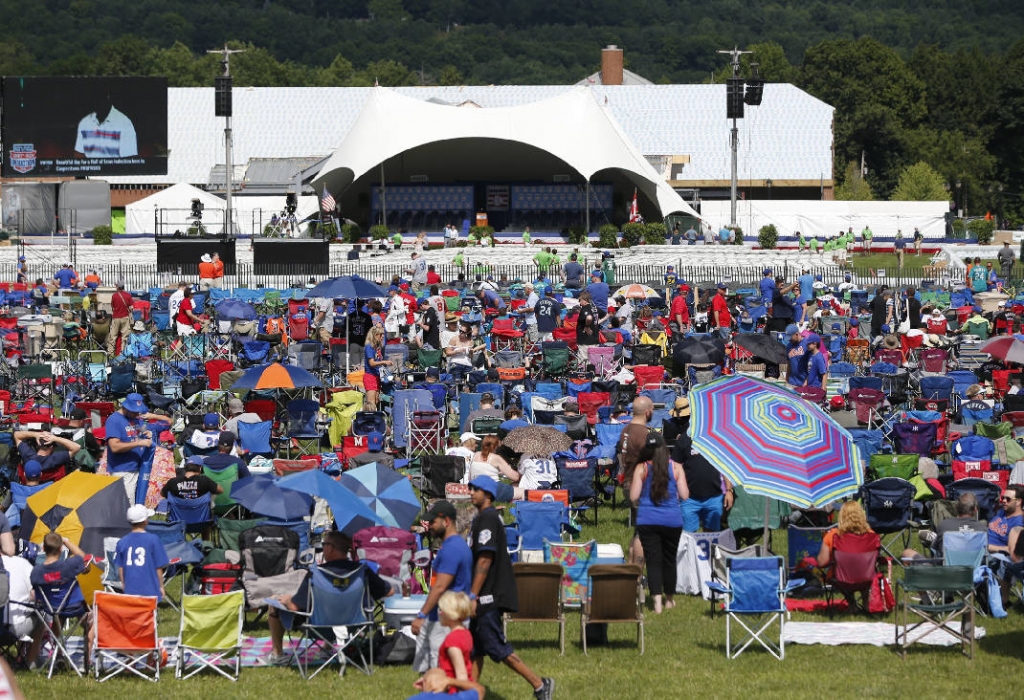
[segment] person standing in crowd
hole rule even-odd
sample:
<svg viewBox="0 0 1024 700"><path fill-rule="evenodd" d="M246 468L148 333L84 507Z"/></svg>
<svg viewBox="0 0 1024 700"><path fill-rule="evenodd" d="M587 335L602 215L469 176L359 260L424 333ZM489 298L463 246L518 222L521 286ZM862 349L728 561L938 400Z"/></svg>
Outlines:
<svg viewBox="0 0 1024 700"><path fill-rule="evenodd" d="M369 410L377 410L378 400L382 385L380 367L391 367L393 362L384 358L384 329L375 325L367 334L364 355L364 375L363 382L366 393L366 403L373 407Z"/></svg>
<svg viewBox="0 0 1024 700"><path fill-rule="evenodd" d="M432 349L440 349L440 338L441 316L437 310L431 303L429 299L421 299L419 305L421 314L420 316L419 325L422 332L422 346L428 346Z"/></svg>
<svg viewBox="0 0 1024 700"><path fill-rule="evenodd" d="M200 262L198 266L199 286L201 290L208 290L212 285L215 273L212 256L209 254L202 254Z"/></svg>
<svg viewBox="0 0 1024 700"><path fill-rule="evenodd" d="M711 310L713 325L717 327L724 336L731 330L732 324L732 318L727 298L727 286L723 283L717 284L717 292L712 299L711 304Z"/></svg>
<svg viewBox="0 0 1024 700"><path fill-rule="evenodd" d="M183 291L183 297L179 303L177 314L173 317L176 325L177 334L183 336L189 336L197 333L195 326L197 324L202 324L202 320L194 312L194 308L193 295L191 287L186 286Z"/></svg>
<svg viewBox="0 0 1024 700"><path fill-rule="evenodd" d="M561 325L562 304L554 296L554 290L552 286L545 286L542 298L537 302L534 311L537 321L537 331L540 341L550 341L553 337L553 331Z"/></svg>
<svg viewBox="0 0 1024 700"><path fill-rule="evenodd" d="M922 329L926 327L922 316L922 307L921 302L918 298L916 288L911 286L906 289L905 294L904 310L908 315L911 329Z"/></svg>
<svg viewBox="0 0 1024 700"><path fill-rule="evenodd" d="M53 275L59 289L64 290L69 290L77 287L79 282L77 274L74 270L70 262L65 262L59 270Z"/></svg>
<svg viewBox="0 0 1024 700"><path fill-rule="evenodd" d="M688 332L691 321L689 306L687 300L687 293L683 284L677 286L670 305L670 319L669 323L673 334L682 334Z"/></svg>
<svg viewBox="0 0 1024 700"><path fill-rule="evenodd" d="M1012 272L1016 257L1010 245L1009 241L1004 241L1002 249L997 253L997 258L1001 268L1001 275L1006 284L1010 283Z"/></svg>
<svg viewBox="0 0 1024 700"><path fill-rule="evenodd" d="M904 261L906 242L903 236L902 231L898 230L894 242L894 248L898 264L898 269L903 269L904 265Z"/></svg>
<svg viewBox="0 0 1024 700"><path fill-rule="evenodd" d="M189 285L184 282L179 282L175 291L169 296L168 305L169 318L174 323L179 310L181 302L184 298L184 291Z"/></svg>
<svg viewBox="0 0 1024 700"><path fill-rule="evenodd" d="M676 555L683 526L680 503L690 497L683 468L670 461L668 449L659 433L650 432L639 455L630 490L630 500L637 509L637 533L644 551L649 589L655 614L661 614L663 610L675 607L674 596L676 585Z"/></svg>
<svg viewBox="0 0 1024 700"><path fill-rule="evenodd" d="M578 257L576 253L572 253L569 257L569 261L563 266L563 272L565 280L565 287L569 289L578 289L582 287L585 270L583 266L578 262Z"/></svg>
<svg viewBox="0 0 1024 700"><path fill-rule="evenodd" d="M122 402L121 407L107 418L105 425L107 444L107 466L109 473L123 479L129 502L133 504L137 502L137 493L140 473L147 454L153 447L152 433L143 429L141 419L148 411L141 394L131 393Z"/></svg>
<svg viewBox="0 0 1024 700"><path fill-rule="evenodd" d="M603 320L602 313L597 305L593 302L590 290L591 285L580 294L576 330L576 337L578 345L595 345L600 344L600 325Z"/></svg>
<svg viewBox="0 0 1024 700"><path fill-rule="evenodd" d="M776 277L771 306L771 317L766 327L766 332L777 332L782 331L789 325L794 323L797 311L796 306L790 297L798 288L798 283L795 282L787 285L783 276Z"/></svg>
<svg viewBox="0 0 1024 700"><path fill-rule="evenodd" d="M107 339L107 354L112 358L117 356L117 342L119 338L122 352L125 347L131 328L133 317L133 297L125 291L125 283L119 280L116 284L116 290L111 298L111 318L110 329Z"/></svg>
<svg viewBox="0 0 1024 700"><path fill-rule="evenodd" d="M163 545L158 536L146 531L149 517L154 513L144 505L138 504L130 507L127 512L127 519L131 526L131 532L119 540L115 551L114 560L124 593L129 595L152 596L162 600L165 594L163 579L165 569L170 563Z"/></svg>
<svg viewBox="0 0 1024 700"><path fill-rule="evenodd" d="M603 275L599 272L591 275L591 283L587 286L586 290L589 294L593 304L600 312L602 316L607 313L607 309L610 292L609 286L603 279Z"/></svg>
<svg viewBox="0 0 1024 700"><path fill-rule="evenodd" d="M29 277L29 273L26 256L20 255L18 259L16 279L18 283L27 284Z"/></svg>
<svg viewBox="0 0 1024 700"><path fill-rule="evenodd" d="M471 544L474 561L474 571L469 598L475 602L475 611L470 626L474 644L473 677L480 679L485 655L496 662L503 663L526 680L534 690L536 700L549 700L553 695L555 684L553 679L540 677L518 657L505 637L501 620L504 612L515 612L518 608L517 590L507 547L504 522L493 505L499 485L492 479L481 475L470 482L471 500L478 513L471 526Z"/></svg>
<svg viewBox="0 0 1024 700"><path fill-rule="evenodd" d="M522 314L525 320L527 336L528 341L535 344L539 338L538 321L536 312L537 306L540 300L540 296L536 293L534 285L531 281L524 284L524 292L527 298L524 306L519 308L519 313Z"/></svg>
<svg viewBox="0 0 1024 700"><path fill-rule="evenodd" d="M759 290L762 301L768 308L769 314L771 311L771 307L775 295L776 283L773 277L773 271L770 267L763 270L763 276L759 283Z"/></svg>
<svg viewBox="0 0 1024 700"><path fill-rule="evenodd" d="M437 606L442 595L448 592L470 593L473 580L473 554L465 540L459 533L457 526L457 511L449 501L439 500L432 505L423 518L428 524L428 530L433 541L442 541L432 563L434 579L427 597L411 626L412 634L417 636L417 646L412 668L421 673L438 666L438 653L449 630L440 623Z"/></svg>
<svg viewBox="0 0 1024 700"><path fill-rule="evenodd" d="M688 433L691 413L689 403L676 410L675 420L678 427L678 434L671 455L672 462L682 467L688 490L688 497L681 502L681 511L683 519L683 529L688 532L696 532L702 529L706 532L716 532L721 530L723 514L733 506L734 493L732 484L702 455L693 446L692 440Z"/></svg>
<svg viewBox="0 0 1024 700"><path fill-rule="evenodd" d="M223 262L220 257L219 253L215 252L212 254L213 276L211 287L221 289L224 287L224 281L225 267Z"/></svg>
<svg viewBox="0 0 1024 700"><path fill-rule="evenodd" d="M427 285L427 263L422 252L418 252L414 251L411 255L411 264L405 271L412 276L412 289L415 294L419 294L420 290Z"/></svg>
<svg viewBox="0 0 1024 700"><path fill-rule="evenodd" d="M918 227L914 227L913 240L916 256L920 258L924 236L920 231Z"/></svg>
<svg viewBox="0 0 1024 700"><path fill-rule="evenodd" d="M807 347L808 356L807 359L807 375L806 386L821 388L825 388L827 380L828 371L827 364L824 354L821 350L821 345L820 340L808 342ZM818 336L810 336L814 338Z"/></svg>

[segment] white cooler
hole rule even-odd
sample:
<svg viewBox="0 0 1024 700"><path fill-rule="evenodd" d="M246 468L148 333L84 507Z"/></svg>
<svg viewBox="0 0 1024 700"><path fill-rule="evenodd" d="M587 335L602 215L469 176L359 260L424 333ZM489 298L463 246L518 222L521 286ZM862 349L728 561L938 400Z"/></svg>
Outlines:
<svg viewBox="0 0 1024 700"><path fill-rule="evenodd" d="M399 594L388 597L384 601L384 618L386 626L391 629L400 629L413 621L423 606L427 598L426 594L409 595L408 599Z"/></svg>
<svg viewBox="0 0 1024 700"><path fill-rule="evenodd" d="M617 543L601 544L597 544L597 555L593 564L621 564L625 562L624 554L621 545Z"/></svg>

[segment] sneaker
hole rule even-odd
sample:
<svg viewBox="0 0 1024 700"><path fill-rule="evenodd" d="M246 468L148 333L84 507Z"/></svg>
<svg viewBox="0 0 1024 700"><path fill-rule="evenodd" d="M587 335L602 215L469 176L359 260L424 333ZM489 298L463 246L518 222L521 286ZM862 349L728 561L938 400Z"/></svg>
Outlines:
<svg viewBox="0 0 1024 700"><path fill-rule="evenodd" d="M534 691L534 697L538 700L550 700L553 696L553 692L555 688L555 683L554 679L545 677L541 679L542 681L542 686Z"/></svg>
<svg viewBox="0 0 1024 700"><path fill-rule="evenodd" d="M286 666L290 664L290 655L270 653L264 660L264 666Z"/></svg>

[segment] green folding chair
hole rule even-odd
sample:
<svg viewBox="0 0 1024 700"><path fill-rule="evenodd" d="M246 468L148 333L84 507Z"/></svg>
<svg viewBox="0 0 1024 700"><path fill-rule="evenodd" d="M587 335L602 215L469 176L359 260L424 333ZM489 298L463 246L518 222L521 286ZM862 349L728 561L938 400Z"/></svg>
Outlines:
<svg viewBox="0 0 1024 700"><path fill-rule="evenodd" d="M175 678L183 680L191 677L208 668L232 681L238 681L241 665L242 632L244 620L245 598L242 590L213 595L187 595L183 597Z"/></svg>

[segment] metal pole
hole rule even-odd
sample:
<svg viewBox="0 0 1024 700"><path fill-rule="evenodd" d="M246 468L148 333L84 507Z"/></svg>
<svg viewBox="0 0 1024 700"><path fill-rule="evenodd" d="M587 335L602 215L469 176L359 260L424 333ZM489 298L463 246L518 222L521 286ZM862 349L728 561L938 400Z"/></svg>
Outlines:
<svg viewBox="0 0 1024 700"><path fill-rule="evenodd" d="M384 164L383 160L380 166L381 178L381 196L382 218L382 225L386 227L387 226L386 219L386 194L385 179Z"/></svg>
<svg viewBox="0 0 1024 700"><path fill-rule="evenodd" d="M226 207L224 232L230 237L233 233L233 229L231 213L232 207L232 173L233 169L232 158L232 140L231 117L227 116L225 124L225 157L226 161L225 176L225 197Z"/></svg>
<svg viewBox="0 0 1024 700"><path fill-rule="evenodd" d="M738 129L737 120L733 118L730 138L731 150L731 176L730 199L730 225L735 227L737 222L737 205L738 151Z"/></svg>
<svg viewBox="0 0 1024 700"><path fill-rule="evenodd" d="M590 224L590 187L589 178L587 178L585 186L586 199L585 220L585 225L587 237L586 241L589 240Z"/></svg>

